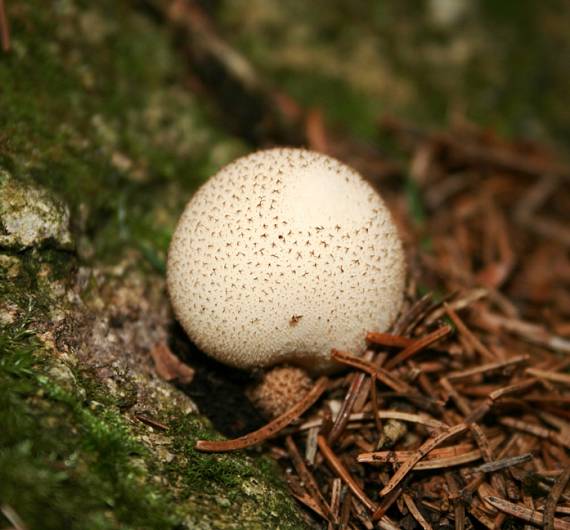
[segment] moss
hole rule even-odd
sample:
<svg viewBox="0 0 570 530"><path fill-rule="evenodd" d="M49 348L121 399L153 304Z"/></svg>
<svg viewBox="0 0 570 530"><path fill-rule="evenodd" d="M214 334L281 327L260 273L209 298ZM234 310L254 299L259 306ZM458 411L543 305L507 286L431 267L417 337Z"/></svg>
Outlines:
<svg viewBox="0 0 570 530"><path fill-rule="evenodd" d="M182 62L174 55L163 29L133 10L110 0L99 2L95 8L81 1L53 1L46 3L35 0L10 10L15 50L0 63L0 83L3 101L0 117L4 132L0 148L0 160L20 179L42 184L57 192L71 207L73 223L90 239L98 257L115 256L126 247L137 247L141 241L149 248L158 243L160 252L178 214L191 191L216 168L242 151L241 144L210 124L203 112L202 106L189 92L177 88L183 77ZM171 212L168 216L157 216L157 210L166 208ZM175 192L169 184L176 181Z"/></svg>
<svg viewBox="0 0 570 530"><path fill-rule="evenodd" d="M275 463L264 457L242 451L237 453L207 454L196 451L194 447L197 439L215 439L220 437L204 419L194 415L181 418L170 418L170 430L174 435L174 441L170 449L175 456L169 467L171 474L184 476L184 480L180 485L182 496L208 493L224 504L223 499L227 499L235 511L240 514L239 519L244 526L255 528L256 521L263 520L272 528L303 528L304 524L298 512L285 491L283 482L278 478L280 473Z"/></svg>
<svg viewBox="0 0 570 530"><path fill-rule="evenodd" d="M6 171L0 168L0 227L1 231L0 240L0 247L17 250L35 247L51 246L63 249L73 249L73 243L69 229L69 209L44 189L29 184L25 184L15 179Z"/></svg>
<svg viewBox="0 0 570 530"><path fill-rule="evenodd" d="M216 434L201 418L186 415L168 393L155 408L171 418L167 432L159 433L137 421L131 412L146 377L110 367L116 389L111 393L93 366L76 358L72 347L60 351L58 324L65 323L65 334L81 340L82 327L73 320L87 313L88 319L108 316L114 308L101 308L102 315L94 315L82 302L96 286L111 283L109 270L136 249L144 259L135 261L148 287L161 281L166 250L175 221L192 191L212 172L245 150L244 144L211 122L201 101L184 88L185 67L164 28L129 4L105 0L95 4L81 0L33 0L9 7L14 50L0 61L0 125L0 165L22 189L44 189L70 212L69 226L77 247L46 244L11 249L0 257L0 498L20 516L28 529L132 529L219 528L304 528L304 523L282 484L252 455L213 456L196 453L191 440ZM123 287L120 274L111 281ZM8 523L0 516L0 527Z"/></svg>
<svg viewBox="0 0 570 530"><path fill-rule="evenodd" d="M146 453L145 448L133 439L119 413L110 409L94 410L85 405L78 397L54 383L46 375L51 360L42 351L30 332L21 327L0 330L0 420L3 426L0 436L0 497L19 514L29 528L173 528L181 518L165 491L158 490L146 480L144 472L133 460L133 456Z"/></svg>
<svg viewBox="0 0 570 530"><path fill-rule="evenodd" d="M252 527L303 528L303 523L281 485L274 482L275 469L255 465L259 459L242 455L203 455L193 449L196 438L216 436L204 420L196 416L180 416L176 419L174 409L168 430L169 448L175 458L164 467L157 459L152 447L140 441L136 431L127 421L117 405L91 400L97 395L84 386L81 377L69 387L53 380L53 367L59 362L46 354L25 325L0 329L0 421L4 427L0 433L0 498L15 510L31 529L90 528L152 529L182 528L192 520L191 527L209 518L214 527L233 528L250 523ZM228 500L223 516L217 516L215 507L224 503ZM231 521L243 521L237 526Z"/></svg>
<svg viewBox="0 0 570 530"><path fill-rule="evenodd" d="M357 89L346 80L333 78L329 75L320 75L314 72L299 72L289 68L281 69L274 73L275 80L297 101L309 108L318 108L323 110L329 123L347 130L355 137L368 141L378 140L378 127L377 118L385 109L383 102L367 97L363 91Z"/></svg>
<svg viewBox="0 0 570 530"><path fill-rule="evenodd" d="M433 0L405 0L398 2L349 2L345 0L319 0L309 3L296 0L285 3L274 0L234 0L221 3L218 15L223 24L224 36L245 53L270 80L284 81L304 101L319 106L342 120L343 127L370 134L372 125L379 113L395 114L429 125L446 123L451 113L460 110L470 119L508 135L553 140L564 146L570 136L570 114L565 102L570 82L565 64L570 44L567 28L570 17L570 7L560 0L550 0L538 3L528 0L457 2L451 6L457 14L443 17L436 15L446 3ZM345 94L337 98L340 84L346 87ZM364 117L363 108L372 114Z"/></svg>

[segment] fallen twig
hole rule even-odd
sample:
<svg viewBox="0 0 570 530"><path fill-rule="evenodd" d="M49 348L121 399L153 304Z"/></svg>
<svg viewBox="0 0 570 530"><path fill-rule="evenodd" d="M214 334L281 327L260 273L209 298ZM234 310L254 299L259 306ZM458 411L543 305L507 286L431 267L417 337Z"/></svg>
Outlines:
<svg viewBox="0 0 570 530"><path fill-rule="evenodd" d="M515 504L500 498L492 496L489 496L484 499L496 508L508 514L531 523L539 526L543 525L544 518L542 513L536 510L529 509L524 506L519 504ZM552 519L552 530L570 530L570 524L560 519Z"/></svg>
<svg viewBox="0 0 570 530"><path fill-rule="evenodd" d="M294 421L315 403L326 389L328 382L327 378L321 377L315 384L309 393L289 410L274 420L258 430L241 437L231 440L216 441L200 440L196 442L196 449L207 452L222 452L238 450L258 444L275 435L285 427Z"/></svg>

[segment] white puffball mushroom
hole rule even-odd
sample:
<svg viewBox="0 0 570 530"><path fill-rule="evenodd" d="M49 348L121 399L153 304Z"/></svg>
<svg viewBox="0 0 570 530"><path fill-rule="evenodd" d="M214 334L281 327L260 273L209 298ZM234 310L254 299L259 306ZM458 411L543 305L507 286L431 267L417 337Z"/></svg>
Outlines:
<svg viewBox="0 0 570 530"><path fill-rule="evenodd" d="M276 148L256 152L228 164L200 188L187 205L176 228L169 250L167 272L168 289L176 316L189 336L202 351L226 364L245 369L259 368L284 363L297 364L314 373L328 371L337 365L329 359L332 347L359 355L365 350L366 331L386 331L397 315L403 299L405 276L404 252L391 215L378 193L355 170L328 156L302 149Z"/></svg>

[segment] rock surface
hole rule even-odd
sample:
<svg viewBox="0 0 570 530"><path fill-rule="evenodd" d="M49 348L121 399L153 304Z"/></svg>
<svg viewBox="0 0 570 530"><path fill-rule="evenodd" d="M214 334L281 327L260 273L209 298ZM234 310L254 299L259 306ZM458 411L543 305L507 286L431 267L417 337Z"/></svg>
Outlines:
<svg viewBox="0 0 570 530"><path fill-rule="evenodd" d="M20 250L48 245L58 249L69 250L73 244L69 226L70 222L70 215L69 208L62 202L53 197L48 190L15 180L7 171L0 169L0 246L12 250Z"/></svg>

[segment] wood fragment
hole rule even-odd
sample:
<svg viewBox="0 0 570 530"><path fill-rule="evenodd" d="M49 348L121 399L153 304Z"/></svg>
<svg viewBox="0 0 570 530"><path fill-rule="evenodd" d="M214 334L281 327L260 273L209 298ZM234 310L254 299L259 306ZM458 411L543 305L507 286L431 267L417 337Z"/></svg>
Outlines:
<svg viewBox="0 0 570 530"><path fill-rule="evenodd" d="M13 530L27 530L27 527L17 512L10 505L6 504L2 504L0 507L0 511L13 527Z"/></svg>
<svg viewBox="0 0 570 530"><path fill-rule="evenodd" d="M274 420L258 430L241 437L231 440L216 441L202 440L197 441L195 446L197 450L208 452L221 452L232 451L256 445L275 435L285 427L294 421L315 403L326 389L329 380L325 377L321 377L315 384L309 393L300 401L283 414Z"/></svg>
<svg viewBox="0 0 570 530"><path fill-rule="evenodd" d="M534 504L533 500L531 496L523 492L523 502L526 508L531 509L529 510L534 511ZM524 530L533 530L533 526L531 525L525 524L524 526Z"/></svg>
<svg viewBox="0 0 570 530"><path fill-rule="evenodd" d="M473 164L488 165L495 168L513 172L541 177L546 174L551 174L566 179L570 179L570 168L562 164L549 161L529 159L523 155L515 154L500 147L483 146L468 142L463 138L457 138L453 133L435 132L428 132L391 117L384 117L381 126L386 129L405 134L409 137L421 141L428 137L433 142L441 144L463 155Z"/></svg>
<svg viewBox="0 0 570 530"><path fill-rule="evenodd" d="M427 470L432 469L445 468L472 462L481 458L482 454L480 449L474 448L472 444L458 444L458 445L434 449L422 460L416 463L413 468L415 470ZM357 461L363 463L402 463L410 459L416 453L413 451L375 451L371 452L360 453L357 457ZM498 437L490 442L492 448L496 447L503 441L504 437Z"/></svg>
<svg viewBox="0 0 570 530"><path fill-rule="evenodd" d="M11 48L10 29L4 0L0 0L0 34L2 46L2 50L5 52L9 52Z"/></svg>
<svg viewBox="0 0 570 530"><path fill-rule="evenodd" d="M495 524L493 520L489 518L485 511L484 512L480 505L474 502L468 506L468 510L470 514L474 516L480 523L490 530L495 530Z"/></svg>
<svg viewBox="0 0 570 530"><path fill-rule="evenodd" d="M351 515L353 500L353 496L351 491L347 491L341 501L340 515L339 522L339 526L342 528L347 528L350 517L351 519Z"/></svg>
<svg viewBox="0 0 570 530"><path fill-rule="evenodd" d="M526 371L529 375L540 378L570 386L570 375L562 373L536 369L537 368L527 368Z"/></svg>
<svg viewBox="0 0 570 530"><path fill-rule="evenodd" d="M300 478L303 482L307 491L312 497L323 513L323 517L333 524L337 524L338 520L326 502L314 477L307 467L297 448L297 447L291 436L287 436L285 442L295 468Z"/></svg>
<svg viewBox="0 0 570 530"><path fill-rule="evenodd" d="M497 497L489 496L484 500L496 508L512 516L539 526L543 526L543 514L539 511L530 509L520 504L515 504L503 499ZM560 519L554 518L552 522L552 530L570 530L570 524Z"/></svg>
<svg viewBox="0 0 570 530"><path fill-rule="evenodd" d="M170 349L166 343L160 343L150 350L150 354L154 362L156 373L163 379L167 381L174 381L183 384L188 384L192 382L195 373L194 369L182 362Z"/></svg>
<svg viewBox="0 0 570 530"><path fill-rule="evenodd" d="M306 439L305 448L305 458L308 464L312 466L315 464L315 457L317 453L317 437L319 433L319 426L313 427L308 430Z"/></svg>
<svg viewBox="0 0 570 530"><path fill-rule="evenodd" d="M500 423L506 426L532 434L537 437L550 440L560 444L570 449L570 439L564 437L553 431L540 426L528 423L524 421L509 417L504 417L499 419Z"/></svg>
<svg viewBox="0 0 570 530"><path fill-rule="evenodd" d="M530 230L543 237L551 238L570 248L570 231L566 225L540 216L537 212L554 192L561 183L561 179L559 175L548 174L537 180L536 184L530 188L523 198L519 202L515 210L515 217L518 222Z"/></svg>
<svg viewBox="0 0 570 530"><path fill-rule="evenodd" d="M368 332L366 336L366 340L368 343L386 347L392 347L405 348L411 346L416 340L397 335L393 335L388 333L372 332Z"/></svg>
<svg viewBox="0 0 570 530"><path fill-rule="evenodd" d="M415 393L409 385L402 381L386 370L375 366L371 363L347 353L336 350L333 349L331 353L332 358L342 363L364 371L369 374L375 377L384 384L397 392L406 393Z"/></svg>
<svg viewBox="0 0 570 530"><path fill-rule="evenodd" d="M418 523L424 530L433 530L433 528L429 522L425 518L418 508L410 495L405 492L402 496L406 505L410 511L410 512L414 518Z"/></svg>
<svg viewBox="0 0 570 530"><path fill-rule="evenodd" d="M319 448L325 459L331 467L343 481L357 498L371 511L376 511L376 505L371 501L360 487L355 481L339 459L328 445L325 438L321 435L319 435L317 441Z"/></svg>
<svg viewBox="0 0 570 530"><path fill-rule="evenodd" d="M315 151L323 153L329 153L329 141L328 143L326 128L324 122L324 116L320 108L313 108L307 113L305 125L306 133L306 137L310 148Z"/></svg>
<svg viewBox="0 0 570 530"><path fill-rule="evenodd" d="M447 336L452 330L451 326L445 325L431 333L417 340L412 344L407 347L395 356L387 361L386 366L386 370L390 370L394 368L399 364L405 361L436 342Z"/></svg>
<svg viewBox="0 0 570 530"><path fill-rule="evenodd" d="M494 405L497 400L504 397L509 394L516 393L531 387L536 383L536 380L526 380L510 385L496 389L488 393L487 399L469 414L465 418L465 423L472 423L480 421L489 411Z"/></svg>
<svg viewBox="0 0 570 530"><path fill-rule="evenodd" d="M295 480L291 477L287 477L287 482L290 488L292 494L298 501L318 515L324 520L327 521L329 520L323 511L320 506L311 495L304 491L301 485Z"/></svg>
<svg viewBox="0 0 570 530"><path fill-rule="evenodd" d="M527 379L514 384L499 388L493 391L489 395L490 401L495 401L507 395L519 392L523 390L526 390L531 387L536 383L535 379Z"/></svg>
<svg viewBox="0 0 570 530"><path fill-rule="evenodd" d="M421 320L427 318L425 317L439 305L432 301L433 297L433 293L426 293L426 294L414 302L410 308L399 317L394 325L393 330L394 334L399 335L410 334L416 327ZM406 347L412 343L413 339L412 338L410 343L406 345L402 345L402 347Z"/></svg>
<svg viewBox="0 0 570 530"><path fill-rule="evenodd" d="M340 508L340 504L342 481L340 478L333 478L332 483L331 492L330 509L333 516L335 520L339 520ZM333 530L335 526L331 523L328 524L328 530Z"/></svg>
<svg viewBox="0 0 570 530"><path fill-rule="evenodd" d="M374 523L366 509L357 499L352 499L352 508L354 513L356 517L362 524L367 530L373 530L374 526Z"/></svg>
<svg viewBox="0 0 570 530"><path fill-rule="evenodd" d="M544 422L549 424L553 426L558 429L561 435L565 436L570 437L570 422L560 418L558 416L549 413L545 411L539 411L538 415Z"/></svg>
<svg viewBox="0 0 570 530"><path fill-rule="evenodd" d="M523 396L523 400L539 403L551 403L570 404L570 396L548 396L533 394Z"/></svg>
<svg viewBox="0 0 570 530"><path fill-rule="evenodd" d="M428 440L405 462L402 465L396 472L385 487L381 490L380 495L384 496L397 486L414 466L419 461L432 450L442 443L451 438L466 431L469 427L465 424L459 424L447 430Z"/></svg>
<svg viewBox="0 0 570 530"><path fill-rule="evenodd" d="M570 506L563 506L557 505L556 508L555 512L558 513L566 515L570 515ZM545 506L539 506L536 508L540 511L544 511Z"/></svg>
<svg viewBox="0 0 570 530"><path fill-rule="evenodd" d="M478 288L471 290L464 293L459 297L451 302L447 302L447 306L457 312L462 309L466 308L478 301L489 296L489 290L484 288ZM443 317L446 313L446 309L443 305L435 310L426 318L425 323L426 326L430 326L435 322Z"/></svg>
<svg viewBox="0 0 570 530"><path fill-rule="evenodd" d="M349 420L350 415L354 407L360 392L365 383L366 378L364 374L354 374L353 379L346 394L340 410L328 435L328 443L332 445L338 440L345 428ZM366 357L362 360L366 361Z"/></svg>
<svg viewBox="0 0 570 530"><path fill-rule="evenodd" d="M508 318L488 312L483 315L479 315L478 319L478 323L500 328L517 335L532 343L540 345L550 349L564 353L570 353L570 340L555 335L549 332L544 327L534 323L512 318Z"/></svg>
<svg viewBox="0 0 570 530"><path fill-rule="evenodd" d="M444 307L447 314L451 319L459 331L476 351L484 358L490 361L496 361L496 355L487 348L468 328L453 309L446 303L444 303Z"/></svg>
<svg viewBox="0 0 570 530"><path fill-rule="evenodd" d="M461 412L464 416L468 416L471 412L470 406L467 402L457 391L446 377L442 377L440 380L440 384L451 397L455 403L457 407Z"/></svg>
<svg viewBox="0 0 570 530"><path fill-rule="evenodd" d="M555 517L556 507L560 498L564 491L570 479L570 468L568 468L560 474L552 488L548 496L544 509L543 525L545 530L555 530Z"/></svg>
<svg viewBox="0 0 570 530"><path fill-rule="evenodd" d="M451 472L446 472L445 475L446 481L449 489L450 497L452 501L454 506L455 526L455 530L464 530L465 526L465 508L461 498L460 498L458 485L456 480L454 476Z"/></svg>
<svg viewBox="0 0 570 530"><path fill-rule="evenodd" d="M380 503L378 507L375 511L372 516L372 521L378 521L385 517L387 512L391 507L400 497L404 490L403 486L401 485L391 491L388 495L381 499Z"/></svg>
<svg viewBox="0 0 570 530"><path fill-rule="evenodd" d="M151 427L160 431L164 431L168 430L168 426L144 414L140 413L136 413L135 418L141 422Z"/></svg>
<svg viewBox="0 0 570 530"><path fill-rule="evenodd" d="M433 429L440 430L448 428L448 425L440 421L423 414L415 414L393 410L378 410L378 416L381 420L388 419L392 419L421 424ZM323 421L322 419L313 419L315 420L310 420L300 425L297 430L301 431L316 428L322 425ZM349 416L349 422L360 422L373 419L372 413L354 413Z"/></svg>
<svg viewBox="0 0 570 530"><path fill-rule="evenodd" d="M529 357L528 355L519 355L503 361L495 362L464 370L449 373L446 378L449 380L455 380L468 378L477 375L485 374L523 363L528 361Z"/></svg>
<svg viewBox="0 0 570 530"><path fill-rule="evenodd" d="M474 472L479 473L486 473L495 472L509 467L523 464L532 460L533 456L530 452L522 455L497 460L483 464L474 469Z"/></svg>

